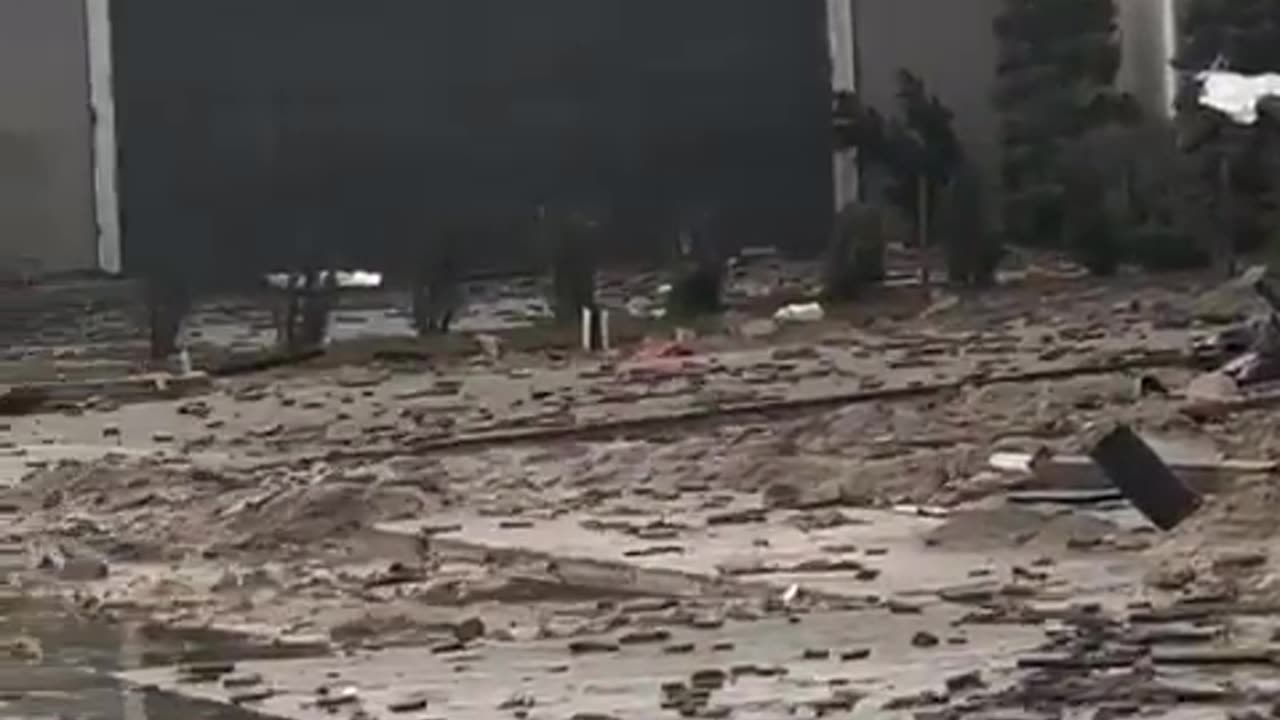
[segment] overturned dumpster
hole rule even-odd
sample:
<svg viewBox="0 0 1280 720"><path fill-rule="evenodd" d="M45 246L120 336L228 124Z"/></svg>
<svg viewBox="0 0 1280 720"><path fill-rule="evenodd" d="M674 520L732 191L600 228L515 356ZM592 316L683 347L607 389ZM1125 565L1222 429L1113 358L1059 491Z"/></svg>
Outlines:
<svg viewBox="0 0 1280 720"><path fill-rule="evenodd" d="M605 261L651 260L664 252L682 217L710 211L726 245L770 244L801 252L819 247L830 224L829 61L822 1L706 0L701 2L605 0L359 0L248 1L133 0L111 4L125 270L148 279L162 321L186 307L193 293L242 287L269 271L350 268L390 271L388 281L411 284L443 235L463 237L459 273L532 270L541 263L534 224L541 208L590 208L605 219L598 240Z"/></svg>

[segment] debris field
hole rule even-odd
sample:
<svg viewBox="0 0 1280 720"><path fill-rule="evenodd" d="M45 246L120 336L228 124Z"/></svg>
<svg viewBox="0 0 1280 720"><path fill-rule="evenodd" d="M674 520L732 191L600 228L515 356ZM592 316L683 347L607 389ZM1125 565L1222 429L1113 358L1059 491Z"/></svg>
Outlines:
<svg viewBox="0 0 1280 720"><path fill-rule="evenodd" d="M1268 306L1253 277L1216 288L1202 278L1018 281L978 297L945 298L899 313L772 320L773 313L732 312L718 331L659 333L604 353L507 349L498 330L464 353L380 356L353 363L310 363L194 382L147 374L123 384L44 378L38 403L10 388L0 438L0 559L9 595L48 597L77 622L233 630L262 645L316 648L295 659L194 661L123 671L125 682L280 717L445 718L959 718L1280 717L1277 533L1280 430L1266 368ZM38 663L25 637L1 638L14 662ZM65 364L83 357L62 350L40 361Z"/></svg>

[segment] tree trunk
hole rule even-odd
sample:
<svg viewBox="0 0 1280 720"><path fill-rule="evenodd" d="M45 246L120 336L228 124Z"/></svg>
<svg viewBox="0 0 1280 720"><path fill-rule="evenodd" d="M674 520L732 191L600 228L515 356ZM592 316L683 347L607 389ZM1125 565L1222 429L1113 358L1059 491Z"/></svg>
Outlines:
<svg viewBox="0 0 1280 720"><path fill-rule="evenodd" d="M922 174L917 179L917 222L919 261L920 265L919 272L921 289L926 299L930 296L931 290L930 286L931 280L929 262L929 192L928 179Z"/></svg>
<svg viewBox="0 0 1280 720"><path fill-rule="evenodd" d="M1230 158L1224 153L1218 163L1217 191L1218 197L1218 222L1219 232L1214 247L1214 256L1215 271L1222 277L1229 279L1235 275L1235 217L1233 191L1231 179L1232 169Z"/></svg>
<svg viewBox="0 0 1280 720"><path fill-rule="evenodd" d="M145 300L149 317L150 343L150 353L152 360L162 360L175 354L178 350L178 340L183 320L189 307L188 292L181 282L172 278L150 278L146 279Z"/></svg>

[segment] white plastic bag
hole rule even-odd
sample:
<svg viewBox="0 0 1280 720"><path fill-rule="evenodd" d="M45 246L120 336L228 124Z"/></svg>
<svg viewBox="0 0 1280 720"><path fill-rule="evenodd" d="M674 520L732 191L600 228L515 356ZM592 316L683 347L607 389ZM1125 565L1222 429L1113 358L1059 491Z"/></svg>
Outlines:
<svg viewBox="0 0 1280 720"><path fill-rule="evenodd" d="M783 307L774 313L774 320L780 322L814 322L821 321L825 316L825 312L819 302L791 304Z"/></svg>

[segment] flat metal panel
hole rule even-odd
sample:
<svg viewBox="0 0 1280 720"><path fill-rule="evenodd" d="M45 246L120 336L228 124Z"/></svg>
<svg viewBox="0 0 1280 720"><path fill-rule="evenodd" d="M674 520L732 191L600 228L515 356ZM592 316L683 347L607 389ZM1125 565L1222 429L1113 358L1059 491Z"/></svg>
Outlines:
<svg viewBox="0 0 1280 720"><path fill-rule="evenodd" d="M393 267L432 238L443 224L466 227L474 269L532 268L531 221L536 205L606 207L616 220L605 241L614 259L653 256L683 213L709 207L722 212L721 232L731 244L772 243L794 249L815 249L823 243L831 218L830 79L824 0L115 0L112 21L126 268L195 261L205 276L231 276L247 267L280 265L311 247L331 262Z"/></svg>

